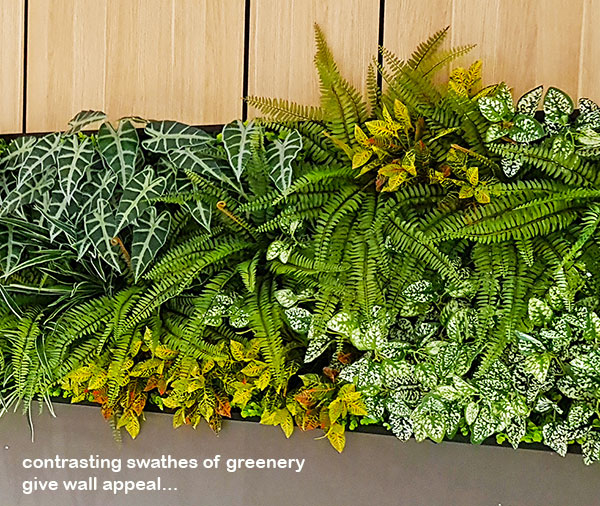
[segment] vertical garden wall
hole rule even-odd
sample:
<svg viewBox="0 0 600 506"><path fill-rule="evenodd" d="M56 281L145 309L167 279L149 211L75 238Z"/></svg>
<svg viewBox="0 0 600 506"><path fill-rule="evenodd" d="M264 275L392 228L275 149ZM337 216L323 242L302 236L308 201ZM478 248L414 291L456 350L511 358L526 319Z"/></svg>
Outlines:
<svg viewBox="0 0 600 506"><path fill-rule="evenodd" d="M316 432L324 447L342 453L351 443L391 446L409 441L408 455L424 441L546 450L535 458L547 465L557 452L582 474L571 453L588 465L600 460L600 116L587 56L597 50L587 16L599 6L592 0L571 5L497 2L493 12L477 1L414 4L388 1L324 2L98 2L89 9L67 1L52 3L12 2L0 20L15 27L11 65L19 67L18 51L23 50L21 81L6 88L19 95L5 121L13 135L0 139L0 418L10 428L17 412L34 436L37 408L49 414L89 409L64 403L96 405L117 444L131 445L152 421L171 423L179 437L195 437L190 428L227 433L239 428L242 439L263 425L276 427L283 448ZM426 20L448 17L457 27L432 30L409 52L404 47L428 22L384 46L398 27L425 7L437 9ZM562 27L569 34L559 43L534 30L535 46L516 45L514 37L489 38L513 29L516 18ZM498 463L509 457L504 448L471 454ZM512 495L474 494L470 500L511 500ZM512 70L516 53L531 60L525 71ZM483 32L464 20L478 12L485 20ZM134 486L136 491L162 490L157 480ZM480 48L462 41L472 32L484 42ZM310 28L314 42L306 45L308 19L322 21ZM83 50L91 39L99 53L92 58ZM58 128L58 117L85 106ZM257 467L254 457L246 455L237 463ZM303 68L311 48L311 75ZM22 486L51 487L33 479ZM371 458L365 446L355 458ZM172 469L160 459L156 469Z"/></svg>

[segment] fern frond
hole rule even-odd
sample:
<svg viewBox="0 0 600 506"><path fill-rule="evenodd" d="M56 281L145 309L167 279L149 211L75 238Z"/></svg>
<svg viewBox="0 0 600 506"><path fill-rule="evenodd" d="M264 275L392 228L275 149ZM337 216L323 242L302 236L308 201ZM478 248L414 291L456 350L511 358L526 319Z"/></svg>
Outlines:
<svg viewBox="0 0 600 506"><path fill-rule="evenodd" d="M310 121L321 122L323 119L323 112L319 107L300 105L287 100L258 97L250 96L245 99L248 105L257 109L271 121L280 122L289 122Z"/></svg>

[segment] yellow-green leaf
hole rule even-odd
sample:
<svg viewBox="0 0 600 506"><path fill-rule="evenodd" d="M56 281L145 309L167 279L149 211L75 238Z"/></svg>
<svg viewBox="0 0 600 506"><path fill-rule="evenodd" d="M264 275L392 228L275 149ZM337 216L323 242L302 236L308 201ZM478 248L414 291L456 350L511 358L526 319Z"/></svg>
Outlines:
<svg viewBox="0 0 600 506"><path fill-rule="evenodd" d="M478 169L478 167L468 167L466 171L467 178L470 184L473 186L477 185L479 180Z"/></svg>
<svg viewBox="0 0 600 506"><path fill-rule="evenodd" d="M253 377L255 376L259 376L267 366L267 364L262 362L256 361L251 362L240 371L247 376Z"/></svg>
<svg viewBox="0 0 600 506"><path fill-rule="evenodd" d="M329 406L329 417L332 424L336 422L340 417L345 416L346 412L346 408L343 400L338 398L332 401Z"/></svg>
<svg viewBox="0 0 600 506"><path fill-rule="evenodd" d="M88 386L89 390L96 390L102 387L106 384L107 380L107 372L104 370L99 370L90 380Z"/></svg>
<svg viewBox="0 0 600 506"><path fill-rule="evenodd" d="M333 447L340 453L342 452L345 446L345 429L343 425L335 423L337 424L333 424L326 434L327 437Z"/></svg>
<svg viewBox="0 0 600 506"><path fill-rule="evenodd" d="M386 106L384 105L383 104L382 110L384 121L389 124L391 128L394 128L395 123Z"/></svg>
<svg viewBox="0 0 600 506"><path fill-rule="evenodd" d="M161 359L168 360L170 360L174 358L178 355L178 352L168 348L162 344L157 346L154 352L155 356Z"/></svg>
<svg viewBox="0 0 600 506"><path fill-rule="evenodd" d="M285 408L280 409L280 413L278 417L279 421L279 424L285 435L288 439L292 434L294 429L294 425L292 416L289 411Z"/></svg>
<svg viewBox="0 0 600 506"><path fill-rule="evenodd" d="M323 134L338 148L344 152L348 157L350 159L352 159L354 154L353 149L345 143L329 134L328 132L324 132Z"/></svg>
<svg viewBox="0 0 600 506"><path fill-rule="evenodd" d="M135 439L138 435L140 431L140 424L138 419L135 415L130 418L129 424L128 422L125 428L132 438L133 439Z"/></svg>
<svg viewBox="0 0 600 506"><path fill-rule="evenodd" d="M180 408L174 413L173 418L173 428L177 428L185 424L185 415L184 408Z"/></svg>
<svg viewBox="0 0 600 506"><path fill-rule="evenodd" d="M396 132L388 123L382 120L373 120L366 123L367 128L371 134L378 137L387 138L394 136Z"/></svg>
<svg viewBox="0 0 600 506"><path fill-rule="evenodd" d="M355 124L354 133L355 140L361 145L365 147L369 147L370 146L369 142L368 137L358 124Z"/></svg>
<svg viewBox="0 0 600 506"><path fill-rule="evenodd" d="M402 168L410 174L410 175L415 176L417 175L415 164L416 154L414 150L408 150L404 156L402 162Z"/></svg>
<svg viewBox="0 0 600 506"><path fill-rule="evenodd" d="M474 193L474 191L473 187L467 185L463 185L465 186L462 186L459 192L459 198L462 199L473 197Z"/></svg>
<svg viewBox="0 0 600 506"><path fill-rule="evenodd" d="M238 361L242 361L245 360L245 348L243 344L237 341L231 340L230 343L230 348L233 358Z"/></svg>
<svg viewBox="0 0 600 506"><path fill-rule="evenodd" d="M482 188L477 188L475 191L475 197L478 202L482 204L486 204L490 202L491 200L489 192L486 189Z"/></svg>
<svg viewBox="0 0 600 506"><path fill-rule="evenodd" d="M373 154L372 151L364 150L360 149L355 152L352 158L352 168L355 169L360 167L367 163Z"/></svg>
<svg viewBox="0 0 600 506"><path fill-rule="evenodd" d="M403 127L407 132L413 128L408 109L403 103L396 99L394 102L394 114L397 120L401 123Z"/></svg>
<svg viewBox="0 0 600 506"><path fill-rule="evenodd" d="M259 377L255 382L256 388L257 386L260 390L264 390L269 384L271 379L271 370L268 368L263 371Z"/></svg>

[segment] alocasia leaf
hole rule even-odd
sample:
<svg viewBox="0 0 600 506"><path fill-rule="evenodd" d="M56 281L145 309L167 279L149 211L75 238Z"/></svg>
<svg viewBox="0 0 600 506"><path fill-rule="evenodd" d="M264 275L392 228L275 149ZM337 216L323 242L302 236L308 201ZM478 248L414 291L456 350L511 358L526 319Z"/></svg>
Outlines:
<svg viewBox="0 0 600 506"><path fill-rule="evenodd" d="M243 194L243 188L238 182L227 175L227 171L231 169L228 162L216 158L208 157L203 153L196 151L192 148L187 148L167 153L172 164L179 169L186 169L197 173L215 182L221 182L226 184L238 192Z"/></svg>
<svg viewBox="0 0 600 506"><path fill-rule="evenodd" d="M91 243L99 255L111 266L120 272L121 268L119 263L118 248L113 241L117 234L117 224L114 210L106 200L99 199L94 209L86 215L84 224L87 241Z"/></svg>
<svg viewBox="0 0 600 506"><path fill-rule="evenodd" d="M86 137L80 140L76 135L65 139L59 149L57 158L58 172L58 185L67 203L71 202L82 181L85 177L86 171L92 164L96 153L93 147L91 137Z"/></svg>
<svg viewBox="0 0 600 506"><path fill-rule="evenodd" d="M139 138L136 130L133 124L129 121L120 121L117 130L108 122L102 124L98 132L97 140L99 150L106 163L107 167L117 174L121 186L126 187L133 176L138 157L139 144Z"/></svg>
<svg viewBox="0 0 600 506"><path fill-rule="evenodd" d="M300 134L297 130L293 130L282 140L276 139L272 145L267 148L266 154L268 163L271 168L270 176L279 190L284 193L291 186L292 176L292 163L302 148L302 138Z"/></svg>
<svg viewBox="0 0 600 506"><path fill-rule="evenodd" d="M251 150L251 144L252 136L258 129L251 120L246 126L241 121L237 120L234 122L230 123L223 128L222 133L224 146L230 163L237 181L240 182L242 174L246 166L252 155Z"/></svg>
<svg viewBox="0 0 600 506"><path fill-rule="evenodd" d="M81 131L86 127L95 123L106 120L106 115L103 111L85 110L87 111L82 111L75 115L68 123L70 128L66 131L65 130L65 135L70 135L75 134Z"/></svg>
<svg viewBox="0 0 600 506"><path fill-rule="evenodd" d="M208 145L214 142L214 138L202 129L174 121L154 121L148 123L145 128L145 133L149 137L142 141L143 148L153 152L166 154L171 151L177 150L189 147L200 147Z"/></svg>
<svg viewBox="0 0 600 506"><path fill-rule="evenodd" d="M165 242L169 233L171 218L169 213L165 211L158 215L155 207L149 207L137 220L137 224L134 229L131 250L131 267L133 271L136 283L139 279Z"/></svg>
<svg viewBox="0 0 600 506"><path fill-rule="evenodd" d="M166 181L164 177L155 177L154 171L152 167L148 167L133 177L133 178L125 188L121 197L117 213L117 224L116 233L118 233L125 227L134 221L151 205L150 200L158 197L165 191Z"/></svg>
<svg viewBox="0 0 600 506"><path fill-rule="evenodd" d="M186 207L191 215L196 221L200 225L210 232L211 228L212 212L211 206L200 200L190 202L186 202Z"/></svg>

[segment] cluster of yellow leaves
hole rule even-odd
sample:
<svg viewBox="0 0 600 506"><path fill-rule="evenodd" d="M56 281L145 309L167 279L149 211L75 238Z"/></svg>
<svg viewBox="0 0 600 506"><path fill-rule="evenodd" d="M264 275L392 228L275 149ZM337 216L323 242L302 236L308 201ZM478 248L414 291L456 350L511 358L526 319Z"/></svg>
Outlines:
<svg viewBox="0 0 600 506"><path fill-rule="evenodd" d="M372 120L365 123L370 136L363 131L359 125L355 125L354 136L357 146L354 150L348 153L352 160L352 169L360 169L359 176L372 170L377 170L379 177L384 178L385 182L382 187L382 191L395 191L401 184L417 176L417 170L415 166L415 152L412 148L413 142L409 134L414 128L407 107L398 100L394 101L393 117L384 105L382 111L383 119Z"/></svg>
<svg viewBox="0 0 600 506"><path fill-rule="evenodd" d="M326 437L334 448L340 453L345 447L345 421L348 415L365 416L367 412L361 398L361 393L357 392L354 384L347 384L340 387L333 383L314 382L307 388L302 389L293 396L294 402L288 402L287 408L295 418L297 424L302 430L323 429Z"/></svg>
<svg viewBox="0 0 600 506"><path fill-rule="evenodd" d="M468 154L463 150L452 148L449 152L447 158L447 163L438 170L431 171L430 176L431 182L440 184L444 186L451 186L459 189L458 195L459 199L475 198L476 201L481 204L486 204L490 202L491 198L487 180L482 180L479 176L479 167L475 166L469 166Z"/></svg>
<svg viewBox="0 0 600 506"><path fill-rule="evenodd" d="M481 60L476 60L468 69L462 68L456 68L451 72L448 83L448 89L459 95L467 97L471 97L475 95L482 79L482 64Z"/></svg>

